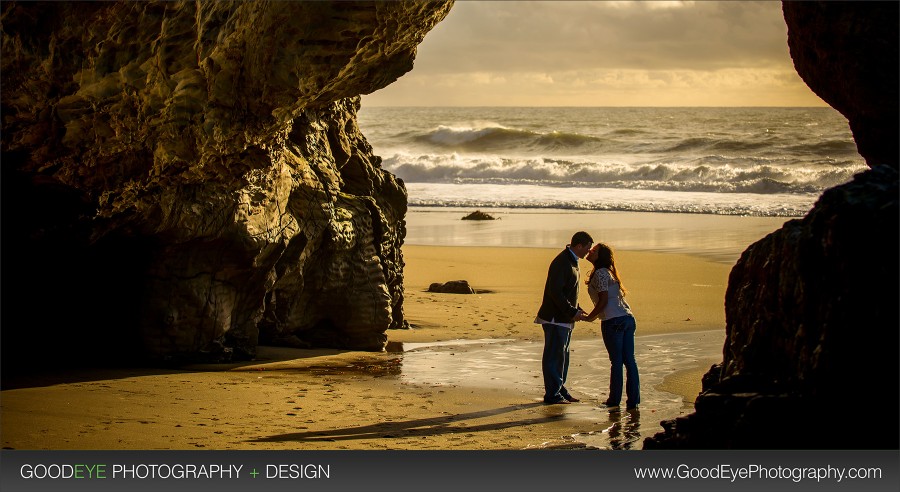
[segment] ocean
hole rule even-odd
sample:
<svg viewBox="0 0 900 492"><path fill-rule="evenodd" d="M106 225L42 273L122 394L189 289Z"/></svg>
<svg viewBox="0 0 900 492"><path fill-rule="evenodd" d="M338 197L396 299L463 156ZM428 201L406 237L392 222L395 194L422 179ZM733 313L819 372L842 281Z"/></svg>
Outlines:
<svg viewBox="0 0 900 492"><path fill-rule="evenodd" d="M359 113L359 125L377 155L383 157L382 167L405 181L411 208L526 209L681 213L765 217L795 217L804 216L824 190L847 181L867 167L855 147L846 119L832 108L580 108L445 107L366 107L364 103Z"/></svg>

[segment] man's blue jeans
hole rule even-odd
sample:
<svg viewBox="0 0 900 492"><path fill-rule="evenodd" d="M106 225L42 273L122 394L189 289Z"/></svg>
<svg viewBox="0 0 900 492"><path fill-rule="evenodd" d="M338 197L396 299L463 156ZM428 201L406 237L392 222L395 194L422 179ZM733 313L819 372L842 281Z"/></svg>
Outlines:
<svg viewBox="0 0 900 492"><path fill-rule="evenodd" d="M621 402L623 383L623 364L627 375L627 385L625 389L627 397L627 406L632 407L640 404L640 395L638 369L634 355L634 336L636 328L635 317L628 315L606 320L601 322L601 330L604 343L608 353L611 364L610 387L610 394L606 403L610 405L617 405Z"/></svg>
<svg viewBox="0 0 900 492"><path fill-rule="evenodd" d="M569 363L569 348L572 330L566 327L548 323L542 324L545 341L542 359L542 366L545 391L544 402L555 402L570 395L564 386L567 375Z"/></svg>

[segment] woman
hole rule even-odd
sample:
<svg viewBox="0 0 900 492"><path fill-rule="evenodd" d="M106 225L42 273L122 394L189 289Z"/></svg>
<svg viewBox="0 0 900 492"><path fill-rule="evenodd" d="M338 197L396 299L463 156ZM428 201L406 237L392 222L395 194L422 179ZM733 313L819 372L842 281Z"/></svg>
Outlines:
<svg viewBox="0 0 900 492"><path fill-rule="evenodd" d="M599 317L601 321L601 332L611 363L610 395L604 404L608 407L619 407L622 398L623 376L623 364L627 373L627 384L625 389L627 398L626 404L628 409L636 408L640 402L640 395L638 369L634 355L634 335L636 328L636 323L629 306L624 297L626 292L622 285L611 248L603 243L597 243L584 258L593 264L594 268L589 275L587 280L588 292L595 305L593 310L584 320L591 321Z"/></svg>

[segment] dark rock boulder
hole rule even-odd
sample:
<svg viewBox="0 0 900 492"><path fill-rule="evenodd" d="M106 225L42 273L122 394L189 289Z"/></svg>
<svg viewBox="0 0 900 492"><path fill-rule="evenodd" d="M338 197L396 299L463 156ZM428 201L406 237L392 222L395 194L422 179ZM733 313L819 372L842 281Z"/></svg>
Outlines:
<svg viewBox="0 0 900 492"><path fill-rule="evenodd" d="M644 448L897 448L898 440L898 322L897 302L900 241L897 170L886 165L859 174L851 183L827 190L807 217L793 221L746 249L730 274L726 297L726 339L723 364L713 367L703 380L703 390L695 402L696 413L663 424L667 431L645 441ZM859 408L868 424L878 431L840 430L841 408Z"/></svg>
<svg viewBox="0 0 900 492"><path fill-rule="evenodd" d="M730 274L726 296L726 339L722 364L713 367L703 379L703 390L695 402L695 413L662 423L665 431L645 440L644 448L891 449L898 448L898 326L897 300L900 296L900 208L898 204L898 13L897 2L783 2L790 48L798 72L813 90L847 117L859 150L871 169L856 176L853 181L826 191L805 218L787 222L784 227L747 248ZM846 430L840 421L847 408L859 408L866 428Z"/></svg>
<svg viewBox="0 0 900 492"><path fill-rule="evenodd" d="M15 367L16 356L36 346L48 354L87 360L113 355L129 360L138 353L155 359L252 357L258 342L293 340L320 346L381 350L387 328L403 326L401 245L405 234L406 191L402 183L384 170L356 125L359 96L386 86L412 68L416 47L428 31L447 14L452 2L180 2L3 2L2 7L2 93L3 353L4 367Z"/></svg>
<svg viewBox="0 0 900 492"><path fill-rule="evenodd" d="M432 283L429 287L428 292L460 294L475 294L476 292L466 280L457 280L444 283Z"/></svg>
<svg viewBox="0 0 900 492"><path fill-rule="evenodd" d="M479 210L466 215L460 220L496 220L496 218L486 213L482 212Z"/></svg>

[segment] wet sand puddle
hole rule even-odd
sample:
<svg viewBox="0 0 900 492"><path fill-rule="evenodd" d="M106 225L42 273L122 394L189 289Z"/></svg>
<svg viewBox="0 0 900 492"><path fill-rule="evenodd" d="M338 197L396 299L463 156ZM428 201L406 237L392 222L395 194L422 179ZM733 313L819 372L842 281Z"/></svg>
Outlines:
<svg viewBox="0 0 900 492"><path fill-rule="evenodd" d="M532 411L587 422L589 428L570 436L562 436L559 441L536 443L531 447L550 448L640 449L644 439L662 431L659 422L693 412L693 394L682 395L663 390L664 379L685 371L692 371L698 375L695 387L699 391L699 374L721 359L724 331L705 331L701 332L640 336L636 337L636 355L641 381L641 402L639 409L627 410L623 403L621 408L609 409L602 406L608 392L609 362L602 340L577 340L572 343L568 388L582 402L569 405L537 405ZM401 380L414 384L461 387L498 388L517 391L529 396L534 402L540 402L543 391L541 368L542 343L510 340L460 340L435 344L404 344L402 356Z"/></svg>

